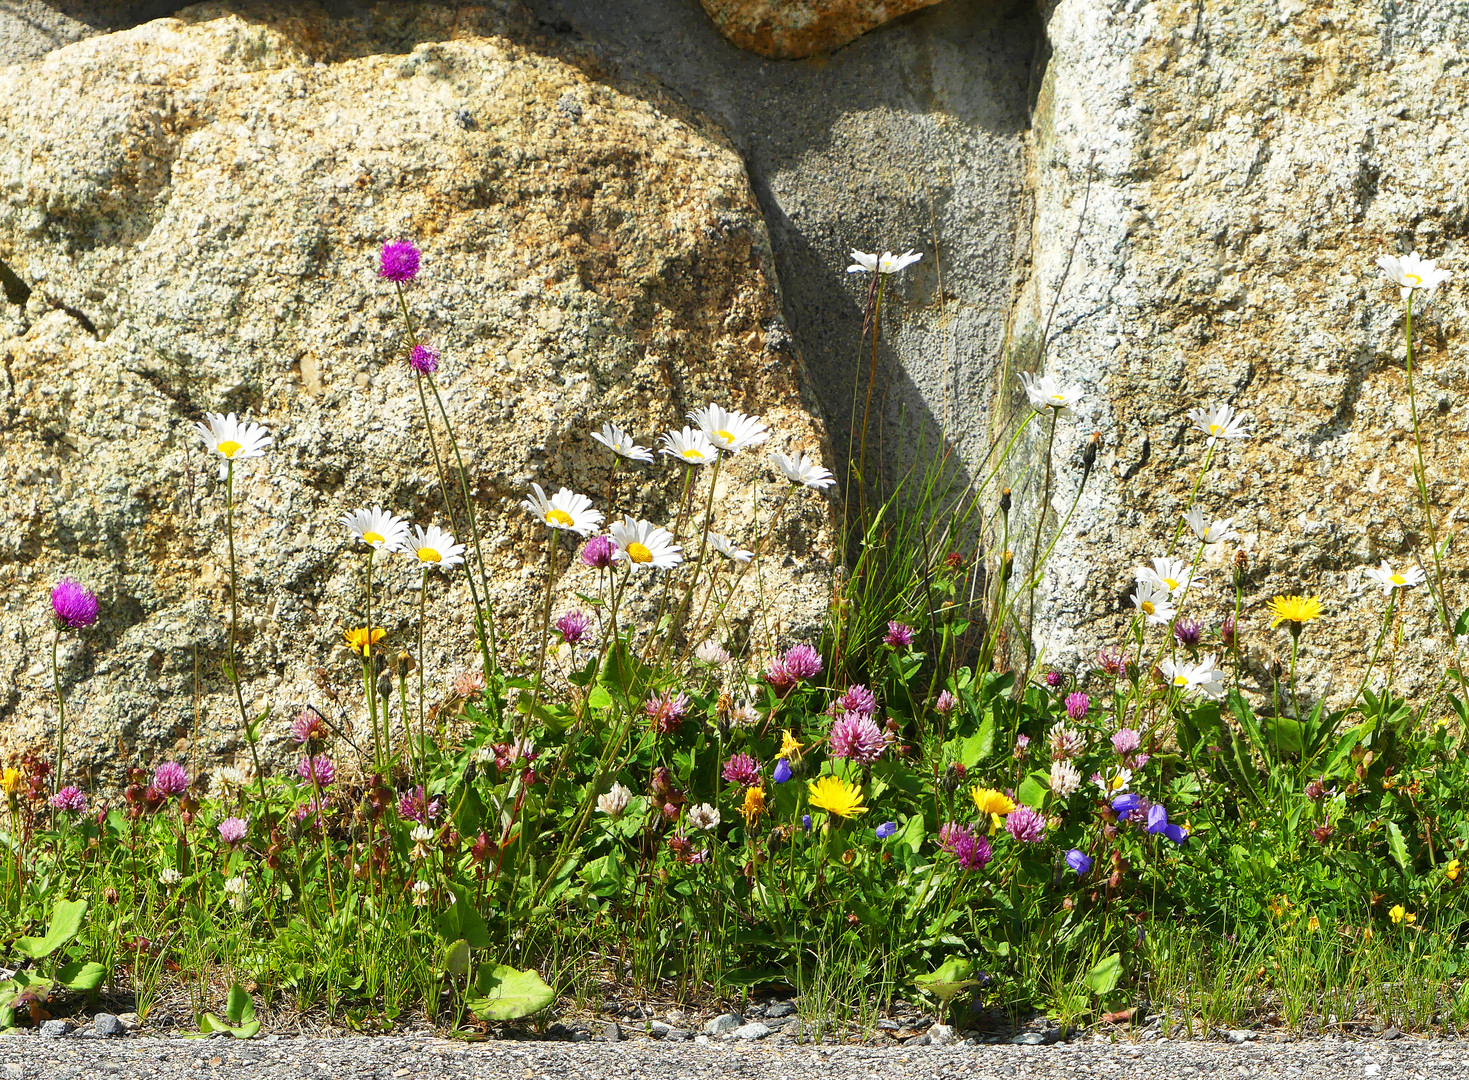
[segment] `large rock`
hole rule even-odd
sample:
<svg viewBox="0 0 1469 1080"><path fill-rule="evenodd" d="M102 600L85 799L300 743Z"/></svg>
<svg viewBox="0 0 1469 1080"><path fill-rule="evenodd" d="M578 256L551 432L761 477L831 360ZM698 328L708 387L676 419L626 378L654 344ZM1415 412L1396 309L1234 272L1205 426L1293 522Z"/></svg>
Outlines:
<svg viewBox="0 0 1469 1080"><path fill-rule="evenodd" d="M940 0L700 0L701 5L725 37L741 48L775 59L804 58L845 45L865 33L909 12L934 4Z"/></svg>
<svg viewBox="0 0 1469 1080"><path fill-rule="evenodd" d="M413 236L424 248L423 270L408 292L426 335L444 351L441 378L470 473L507 659L533 644L545 569L545 531L518 507L530 481L588 491L605 508L608 458L587 432L617 419L645 442L710 399L763 414L776 433L767 449L824 451L777 299L769 240L739 158L709 125L646 92L635 97L542 46L517 5L482 7L380 5L335 22L310 9L216 5L65 47L31 64L0 68L0 259L9 268L0 334L0 421L7 441L0 469L0 758L52 739L47 592L57 576L71 573L103 595L100 626L62 643L71 762L117 767L187 748L204 759L242 753L238 719L221 674L227 584L221 488L192 431L202 412L234 410L270 426L276 445L237 474L247 703L280 716L267 737L278 743L284 721L308 701L338 718L360 717L354 660L341 644L343 626L360 624L360 558L347 547L339 514L376 501L424 523L444 517L411 372L402 361L395 294L374 272L382 241ZM759 637L809 636L821 615L832 536L829 504L803 491L789 508L763 588L778 601ZM736 456L720 478L715 525L751 547L780 496L762 452ZM461 577L429 591L429 677L436 696L473 661L468 598ZM621 479L619 504L671 519L679 477L664 463ZM381 622L403 644L416 617L415 571L391 564ZM580 567L559 580L558 611L595 583Z"/></svg>
<svg viewBox="0 0 1469 1080"><path fill-rule="evenodd" d="M1463 150L1469 100L1459 73L1469 55L1469 14L1462 5L1266 2L1217 3L1060 0L1045 11L1051 54L1036 112L1034 270L1017 311L1017 340L1036 340L1065 265L1072 263L1053 322L1047 369L1088 392L1078 418L1060 424L1051 524L1064 516L1077 489L1081 443L1100 431L1102 456L1046 575L1036 635L1048 661L1085 668L1099 643L1116 640L1128 614L1129 566L1163 553L1199 471L1204 448L1183 417L1188 408L1223 400L1245 411L1253 438L1221 448L1198 497L1206 513L1234 518L1243 540L1205 550L1198 613L1215 626L1235 600L1225 562L1237 545L1249 552L1243 625L1254 668L1246 683L1268 689L1267 661L1290 654L1285 630L1271 631L1264 603L1275 593L1319 594L1327 612L1303 637L1301 670L1311 692L1353 693L1382 618L1383 598L1361 571L1381 560L1432 565L1415 489L1400 302L1373 264L1378 254L1418 250L1457 271L1417 322L1416 381L1438 536L1462 530L1466 511L1464 328L1469 169ZM1397 684L1401 690L1435 686L1453 647L1419 588L1407 598ZM1461 553L1451 554L1447 593L1454 613L1469 603ZM1022 509L1033 517L1040 470L1033 468ZM1043 434L1038 427L1029 458L1038 459ZM1084 198L1088 213L1072 252Z"/></svg>

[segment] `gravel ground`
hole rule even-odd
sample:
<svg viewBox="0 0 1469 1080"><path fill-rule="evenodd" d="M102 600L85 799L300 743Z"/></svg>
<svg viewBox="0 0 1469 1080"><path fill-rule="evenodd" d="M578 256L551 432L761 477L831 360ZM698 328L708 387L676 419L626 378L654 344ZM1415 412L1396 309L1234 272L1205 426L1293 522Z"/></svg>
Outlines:
<svg viewBox="0 0 1469 1080"><path fill-rule="evenodd" d="M943 1078L1117 1078L1121 1080L1182 1080L1193 1077L1392 1078L1428 1078L1469 1075L1469 1042L1404 1038L1389 1041L1357 1042L1335 1039L1243 1044L1155 1041L1145 1045L1088 1038L1051 1046L960 1046L933 1048L792 1045L788 1043L667 1043L641 1039L617 1043L583 1043L498 1041L470 1044L442 1040L387 1037L330 1039L269 1037L246 1043L223 1038L200 1041L136 1037L114 1040L22 1036L0 1039L0 1080L95 1080L101 1076L175 1078L321 1077L336 1080L392 1080L425 1077L472 1080L589 1077L647 1077L653 1080L718 1077L759 1077L774 1080L839 1077L843 1080Z"/></svg>

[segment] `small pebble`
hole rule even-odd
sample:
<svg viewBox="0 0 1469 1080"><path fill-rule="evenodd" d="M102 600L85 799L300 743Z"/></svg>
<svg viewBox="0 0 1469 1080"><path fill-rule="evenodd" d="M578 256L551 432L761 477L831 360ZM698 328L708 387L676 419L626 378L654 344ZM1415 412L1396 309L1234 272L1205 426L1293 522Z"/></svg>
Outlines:
<svg viewBox="0 0 1469 1080"><path fill-rule="evenodd" d="M104 1038L115 1037L125 1034L126 1030L118 1016L106 1012L95 1014L93 1025L94 1030L97 1035Z"/></svg>

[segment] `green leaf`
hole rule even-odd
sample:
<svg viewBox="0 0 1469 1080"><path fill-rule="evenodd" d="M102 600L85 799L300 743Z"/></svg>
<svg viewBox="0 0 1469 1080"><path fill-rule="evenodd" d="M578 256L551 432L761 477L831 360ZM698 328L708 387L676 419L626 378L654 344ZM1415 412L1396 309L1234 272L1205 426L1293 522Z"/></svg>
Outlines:
<svg viewBox="0 0 1469 1080"><path fill-rule="evenodd" d="M205 1013L198 1019L200 1034L187 1036L189 1038L202 1038L214 1033L228 1033L238 1040L252 1039L259 1031L261 1026L256 1017L252 999L238 983L233 983L227 997L225 1019L213 1013Z"/></svg>
<svg viewBox="0 0 1469 1080"><path fill-rule="evenodd" d="M598 710L607 710L613 706L614 700L605 687L598 685L593 688L588 696L588 704L591 709Z"/></svg>
<svg viewBox="0 0 1469 1080"><path fill-rule="evenodd" d="M1037 774L1030 774L1023 780L1017 792L1017 798L1020 803L1033 809L1039 810L1043 806L1045 798L1049 792L1048 779L1048 774ZM1045 776L1046 780L1038 779L1038 776Z"/></svg>
<svg viewBox="0 0 1469 1080"><path fill-rule="evenodd" d="M1388 825L1388 844L1389 850L1394 860L1405 873L1409 870L1409 859L1405 839L1397 823L1391 821Z"/></svg>
<svg viewBox="0 0 1469 1080"><path fill-rule="evenodd" d="M977 984L977 980L973 979L973 961L967 958L951 957L935 971L927 975L916 976L913 981L920 990L927 992L946 1004L953 997L964 989Z"/></svg>
<svg viewBox="0 0 1469 1080"><path fill-rule="evenodd" d="M550 1006L555 1001L555 993L534 970L521 971L507 965L482 965L477 972L474 992L466 997L465 1005L480 1019L488 1021L508 1021L532 1015Z"/></svg>
<svg viewBox="0 0 1469 1080"><path fill-rule="evenodd" d="M462 938L450 944L444 955L443 967L446 974L453 976L463 976L468 973L470 957L470 947L468 942Z"/></svg>
<svg viewBox="0 0 1469 1080"><path fill-rule="evenodd" d="M227 997L226 1010L226 1016L232 1023L238 1025L255 1020L255 1012L252 999L238 983L233 983Z"/></svg>
<svg viewBox="0 0 1469 1080"><path fill-rule="evenodd" d="M1099 996L1104 996L1112 992L1120 982L1123 972L1120 954L1113 953L1099 961L1083 978L1083 983Z"/></svg>
<svg viewBox="0 0 1469 1080"><path fill-rule="evenodd" d="M1469 634L1469 608L1466 608L1458 617L1454 626L1454 632L1456 636L1460 636Z"/></svg>
<svg viewBox="0 0 1469 1080"><path fill-rule="evenodd" d="M71 941L79 932L87 906L87 901L60 901L55 905L47 934L43 938L23 937L13 942L16 950L33 959L42 959Z"/></svg>
<svg viewBox="0 0 1469 1080"><path fill-rule="evenodd" d="M622 885L623 858L620 854L602 856L587 863L577 872L591 894L605 897L615 895Z"/></svg>
<svg viewBox="0 0 1469 1080"><path fill-rule="evenodd" d="M90 993L96 991L107 976L107 969L99 963L78 961L64 965L57 971L57 982L66 989Z"/></svg>

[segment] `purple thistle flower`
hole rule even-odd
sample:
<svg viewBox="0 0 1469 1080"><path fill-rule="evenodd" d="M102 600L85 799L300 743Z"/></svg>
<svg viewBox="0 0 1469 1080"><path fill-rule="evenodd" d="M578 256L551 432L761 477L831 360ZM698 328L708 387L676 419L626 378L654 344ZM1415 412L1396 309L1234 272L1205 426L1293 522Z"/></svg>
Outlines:
<svg viewBox="0 0 1469 1080"><path fill-rule="evenodd" d="M810 679L822 671L822 659L815 649L805 644L797 644L789 649L784 658L785 667L797 680Z"/></svg>
<svg viewBox="0 0 1469 1080"><path fill-rule="evenodd" d="M50 596L58 628L79 629L92 625L97 620L99 607L97 597L72 578L63 578L54 587Z"/></svg>
<svg viewBox="0 0 1469 1080"><path fill-rule="evenodd" d="M1159 804L1155 804L1148 809L1147 816L1147 833L1156 834L1160 833L1176 845L1182 845L1187 838L1188 834L1183 828L1169 822L1166 808Z"/></svg>
<svg viewBox="0 0 1469 1080"><path fill-rule="evenodd" d="M184 793L189 785L189 777L184 767L176 762L165 762L158 767L154 775L152 785L156 790L164 795L178 795Z"/></svg>
<svg viewBox="0 0 1469 1080"><path fill-rule="evenodd" d="M1068 718L1074 721L1078 721L1085 718L1089 710L1089 698L1086 693L1078 691L1071 694L1066 698L1065 705Z"/></svg>
<svg viewBox="0 0 1469 1080"><path fill-rule="evenodd" d="M852 684L833 702L833 712L838 715L846 713L861 713L870 715L876 712L877 704L875 696L864 684Z"/></svg>
<svg viewBox="0 0 1469 1080"><path fill-rule="evenodd" d="M912 644L914 632L912 627L891 619L888 623L888 631L883 640L886 645L895 648L906 647Z"/></svg>
<svg viewBox="0 0 1469 1080"><path fill-rule="evenodd" d="M727 760L722 772L723 780L746 787L752 786L758 781L759 775L758 764L751 755L741 753L732 756Z"/></svg>
<svg viewBox="0 0 1469 1080"><path fill-rule="evenodd" d="M777 784L783 784L789 781L792 775L792 771L786 758L779 758L773 772L773 781Z"/></svg>
<svg viewBox="0 0 1469 1080"><path fill-rule="evenodd" d="M236 844L243 840L247 833L247 821L236 817L227 817L217 827L220 838L224 843L232 845Z"/></svg>
<svg viewBox="0 0 1469 1080"><path fill-rule="evenodd" d="M328 731L319 714L311 709L304 709L292 724L290 730L290 739L297 744L305 744L309 742L323 742L327 739Z"/></svg>
<svg viewBox="0 0 1469 1080"><path fill-rule="evenodd" d="M1132 755L1141 745L1140 734L1134 729L1124 728L1119 730L1110 738L1115 751L1120 756Z"/></svg>
<svg viewBox="0 0 1469 1080"><path fill-rule="evenodd" d="M1091 868L1093 860L1079 849L1070 849L1065 856L1066 865L1075 872L1078 876L1086 874Z"/></svg>
<svg viewBox="0 0 1469 1080"><path fill-rule="evenodd" d="M412 347L409 360L411 368L420 373L431 375L437 371L440 355L439 350L427 345L420 344Z"/></svg>
<svg viewBox="0 0 1469 1080"><path fill-rule="evenodd" d="M330 786L336 778L336 772L334 764L330 758L325 755L319 755L315 757L304 757L298 762L297 771L301 778L309 782L314 780L317 785L323 788Z"/></svg>
<svg viewBox="0 0 1469 1080"><path fill-rule="evenodd" d="M863 764L870 764L878 759L886 747L886 738L871 716L860 713L848 713L834 721L829 734L830 754L833 759L848 758Z"/></svg>
<svg viewBox="0 0 1469 1080"><path fill-rule="evenodd" d="M404 794L398 802L397 811L401 818L425 824L437 818L440 810L440 800L436 798L427 801L424 786L420 785Z"/></svg>
<svg viewBox="0 0 1469 1080"><path fill-rule="evenodd" d="M1197 620L1178 619L1174 626L1174 635L1179 644L1190 649L1196 648L1202 640L1203 632L1203 625Z"/></svg>
<svg viewBox="0 0 1469 1080"><path fill-rule="evenodd" d="M591 624L591 618L582 611L577 610L568 612L555 621L555 625L564 642L573 646L582 643L587 637Z"/></svg>
<svg viewBox="0 0 1469 1080"><path fill-rule="evenodd" d="M1043 839L1045 831L1045 817L1030 807L1023 804L1006 816L1005 828L1016 841L1033 844L1038 843Z"/></svg>
<svg viewBox="0 0 1469 1080"><path fill-rule="evenodd" d="M587 566L598 569L603 569L612 565L617 547L609 536L603 535L597 535L589 539L584 545L580 555L581 561Z"/></svg>
<svg viewBox="0 0 1469 1080"><path fill-rule="evenodd" d="M686 694L665 691L650 698L645 702L644 711L660 734L667 734L677 729L689 711L690 700Z"/></svg>
<svg viewBox="0 0 1469 1080"><path fill-rule="evenodd" d="M875 832L876 839L880 841L885 840L893 835L897 832L897 826L895 822L889 821L876 827Z"/></svg>
<svg viewBox="0 0 1469 1080"><path fill-rule="evenodd" d="M50 806L56 809L79 814L84 813L87 808L87 796L78 788L72 784L61 789L48 800Z"/></svg>
<svg viewBox="0 0 1469 1080"><path fill-rule="evenodd" d="M961 869L966 871L982 870L992 857L992 852L988 839L982 836L977 837L966 828L954 823L949 823L942 828L939 835L940 845L943 850L954 856Z"/></svg>
<svg viewBox="0 0 1469 1080"><path fill-rule="evenodd" d="M1052 689L1057 689L1063 684L1063 677L1060 672L1053 670L1046 673L1044 680L1047 686Z"/></svg>
<svg viewBox="0 0 1469 1080"><path fill-rule="evenodd" d="M420 252L411 241L402 240L387 242L380 251L380 276L397 284L413 280L419 270Z"/></svg>
<svg viewBox="0 0 1469 1080"><path fill-rule="evenodd" d="M950 691L946 689L940 693L933 706L934 710L941 715L947 715L954 707L956 703L956 699Z"/></svg>
<svg viewBox="0 0 1469 1080"><path fill-rule="evenodd" d="M1142 805L1141 797L1133 793L1125 793L1113 799L1111 805L1112 810L1117 814L1119 820L1124 821L1128 820L1129 815L1139 810Z"/></svg>

